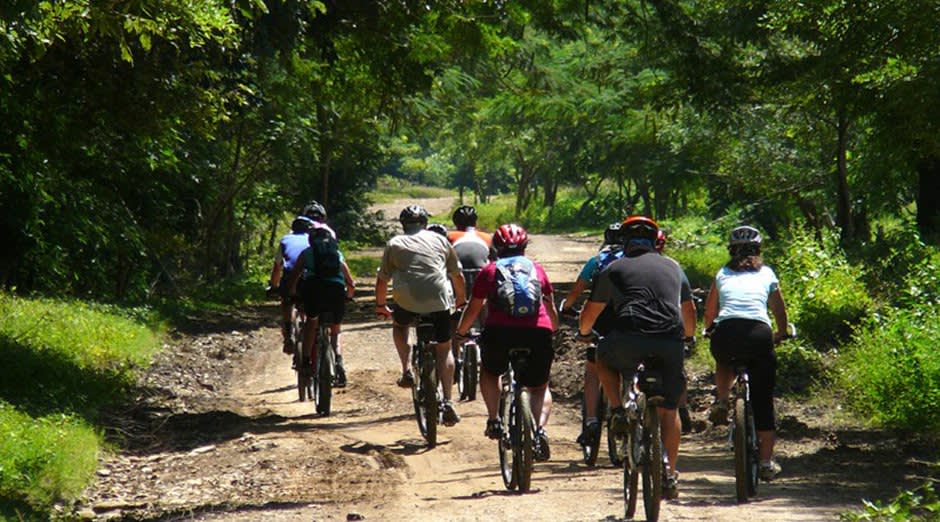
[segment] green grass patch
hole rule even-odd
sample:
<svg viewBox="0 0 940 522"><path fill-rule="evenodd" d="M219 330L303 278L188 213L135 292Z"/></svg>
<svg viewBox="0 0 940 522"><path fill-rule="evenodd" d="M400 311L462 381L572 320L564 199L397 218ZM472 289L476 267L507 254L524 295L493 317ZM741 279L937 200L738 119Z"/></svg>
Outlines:
<svg viewBox="0 0 940 522"><path fill-rule="evenodd" d="M159 323L155 313L147 309L129 309L71 301L21 298L0 293L0 449L0 515L33 510L44 514L53 501L73 499L92 477L101 440L94 427L102 408L123 399L133 384L135 371L146 366L160 345L159 336L152 325Z"/></svg>
<svg viewBox="0 0 940 522"><path fill-rule="evenodd" d="M415 184L407 180L386 176L382 176L377 180L376 189L366 194L366 197L371 201L377 203L388 203L402 199L407 199L443 197L454 196L456 192L452 189L441 187L434 187Z"/></svg>
<svg viewBox="0 0 940 522"><path fill-rule="evenodd" d="M374 255L364 255L354 254L346 257L346 261L354 277L365 278L374 278L381 263L381 258Z"/></svg>
<svg viewBox="0 0 940 522"><path fill-rule="evenodd" d="M33 417L16 409L5 401L0 401L0 457L0 516L5 515L19 520L20 516L39 519L42 512L56 500L76 498L92 478L94 474L101 441L99 436L91 425L80 418L66 414L57 414L38 417Z"/></svg>

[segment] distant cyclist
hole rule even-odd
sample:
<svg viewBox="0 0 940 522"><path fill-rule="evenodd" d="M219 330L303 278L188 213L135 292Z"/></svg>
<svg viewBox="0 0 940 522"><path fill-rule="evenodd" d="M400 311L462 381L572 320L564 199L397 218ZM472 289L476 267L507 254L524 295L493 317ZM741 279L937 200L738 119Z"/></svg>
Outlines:
<svg viewBox="0 0 940 522"><path fill-rule="evenodd" d="M705 303L704 321L707 332L712 329L710 349L717 366L715 379L717 391L717 399L710 412L710 420L717 424L727 423L730 393L735 377L734 369L730 364L733 357L747 362L751 385L750 389L759 444L760 465L759 474L762 480L771 480L781 471L781 467L773 458L775 427L773 392L775 385L776 361L774 345L784 338L787 332L788 316L778 279L772 269L762 263L761 254L762 238L758 230L749 226L739 226L730 231L728 248L731 259L717 274ZM771 329L772 322L767 312L768 306L773 313L776 332Z"/></svg>
<svg viewBox="0 0 940 522"><path fill-rule="evenodd" d="M438 234L447 239L448 233L446 226L442 224L438 223L433 223L427 225L426 229L430 231Z"/></svg>
<svg viewBox="0 0 940 522"><path fill-rule="evenodd" d="M309 246L301 254L291 272L288 284L292 295L301 295L304 305L304 311L307 317L303 333L303 354L315 365L316 358L312 356L312 348L315 344L321 315L328 312L331 316L335 329L331 331L331 346L336 347L339 341L338 332L345 313L345 301L354 295L355 285L343 255L331 230L324 224L315 222L308 233ZM345 371L341 364L341 360L338 355L336 361L337 386L345 386ZM298 287L298 281L303 278L303 285Z"/></svg>
<svg viewBox="0 0 940 522"><path fill-rule="evenodd" d="M454 247L463 268L468 294L478 273L489 261L492 236L476 229L477 213L473 206L465 205L457 208L454 212L452 218L456 230L448 232L448 238Z"/></svg>
<svg viewBox="0 0 940 522"><path fill-rule="evenodd" d="M620 236L621 222L610 224L605 230L603 243L599 252L584 264L572 289L559 308L559 312L564 315L571 315L577 313L573 307L580 295L587 289L592 289L598 275L610 264L623 256L623 247ZM583 446L596 439L600 431L600 424L597 414L597 405L600 392L600 386L595 365L595 353L596 347L592 345L585 350L584 390L585 412L583 431L577 442ZM594 324L593 329L602 337L608 334L613 325L615 314L612 308L606 307Z"/></svg>
<svg viewBox="0 0 940 522"><path fill-rule="evenodd" d="M472 300L463 314L457 329L458 336L465 338L484 305L488 303L489 307L481 338L482 356L480 387L488 413L485 435L496 440L502 436L503 429L497 413L500 390L499 378L508 369L510 348L530 348L531 352L525 372L516 374L517 380L530 390L531 409L538 426L539 449L538 460L548 460L550 456L546 426L550 415L552 399L548 381L553 358L552 333L557 328L558 322L552 299L553 288L543 268L524 256L529 237L521 226L510 224L498 227L492 242L499 259L486 265L479 274L472 292Z"/></svg>
<svg viewBox="0 0 940 522"><path fill-rule="evenodd" d="M680 427L676 407L683 388L683 338L693 335L695 326L694 310L686 304L692 302L691 290L678 264L655 253L655 242L659 228L653 219L641 216L632 216L623 221L620 234L624 242L624 257L611 264L600 274L588 303L584 307L580 315L579 338L586 340L593 339L592 328L605 307L613 307L616 316L611 332L599 341L596 355L598 373L606 396L611 406L611 429L616 433L626 433L629 423L620 395L621 375L633 373L640 361L653 356L661 362L663 374L664 404L658 410L663 442L669 458L669 467L664 485L666 497L672 499L678 495L678 475L676 468L680 438Z"/></svg>
<svg viewBox="0 0 940 522"><path fill-rule="evenodd" d="M398 381L398 386L409 387L414 386L414 374L411 367L410 346L408 342L409 328L421 316L429 316L433 323L438 375L443 386L444 402L442 413L444 425L455 425L460 419L451 400L454 372L454 360L450 346L451 335L450 314L456 305L463 306L466 300L464 290L465 284L456 253L446 238L427 229L428 212L420 205L411 205L402 210L399 217L405 234L394 236L386 246L376 280L376 314L393 318L393 340L401 362L402 374ZM388 308L386 300L388 284L393 281L394 309Z"/></svg>

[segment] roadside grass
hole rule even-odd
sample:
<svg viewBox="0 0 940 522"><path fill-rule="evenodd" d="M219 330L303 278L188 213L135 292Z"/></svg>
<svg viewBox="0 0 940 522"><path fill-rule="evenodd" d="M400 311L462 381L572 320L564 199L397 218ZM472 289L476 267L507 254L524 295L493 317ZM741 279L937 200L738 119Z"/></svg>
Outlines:
<svg viewBox="0 0 940 522"><path fill-rule="evenodd" d="M381 263L381 258L374 255L358 254L346 255L346 261L354 277L363 278L374 278L377 271Z"/></svg>
<svg viewBox="0 0 940 522"><path fill-rule="evenodd" d="M132 385L135 371L148 365L151 357L159 348L159 321L152 311L70 301L22 298L0 293L0 435L0 513L18 513L17 517L42 518L54 502L74 499L93 477L97 456L104 444L102 436L95 426L102 408L123 399Z"/></svg>
<svg viewBox="0 0 940 522"><path fill-rule="evenodd" d="M406 180L395 178L388 176L382 176L377 181L375 190L368 192L366 196L370 201L376 203L389 203L400 199L413 198L428 198L452 196L456 193L454 189L439 187L434 187L414 184Z"/></svg>

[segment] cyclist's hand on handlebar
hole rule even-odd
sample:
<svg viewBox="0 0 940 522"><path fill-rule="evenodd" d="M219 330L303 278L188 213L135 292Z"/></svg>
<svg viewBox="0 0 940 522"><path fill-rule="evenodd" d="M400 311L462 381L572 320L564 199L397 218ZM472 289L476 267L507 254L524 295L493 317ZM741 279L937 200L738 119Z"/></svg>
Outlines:
<svg viewBox="0 0 940 522"><path fill-rule="evenodd" d="M588 334L584 334L579 331L577 335L576 339L579 343L586 344L591 344L595 343L597 338L596 333L592 332Z"/></svg>
<svg viewBox="0 0 940 522"><path fill-rule="evenodd" d="M267 298L272 298L276 296L277 294L277 288L269 284L265 290L265 294Z"/></svg>
<svg viewBox="0 0 940 522"><path fill-rule="evenodd" d="M377 304L375 308L375 312L377 316L387 319L392 317L392 310L386 305L379 305Z"/></svg>
<svg viewBox="0 0 940 522"><path fill-rule="evenodd" d="M694 352L694 350L697 344L697 340L695 336L684 337L684 352L686 357L690 357Z"/></svg>
<svg viewBox="0 0 940 522"><path fill-rule="evenodd" d="M580 313L572 307L566 307L566 299L562 299L558 306L557 310L559 314L564 316L571 317L577 317Z"/></svg>

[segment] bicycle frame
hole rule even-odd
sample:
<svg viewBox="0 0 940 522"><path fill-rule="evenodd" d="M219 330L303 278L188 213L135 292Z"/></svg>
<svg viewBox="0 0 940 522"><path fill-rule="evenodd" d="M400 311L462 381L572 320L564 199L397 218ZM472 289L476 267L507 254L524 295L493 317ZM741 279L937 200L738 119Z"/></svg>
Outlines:
<svg viewBox="0 0 940 522"><path fill-rule="evenodd" d="M733 391L733 412L729 440L734 451L735 457L735 472L736 494L738 502L747 502L748 498L757 494L758 484L759 458L759 445L755 426L750 394L750 380L746 365L735 362L734 367L736 376Z"/></svg>

